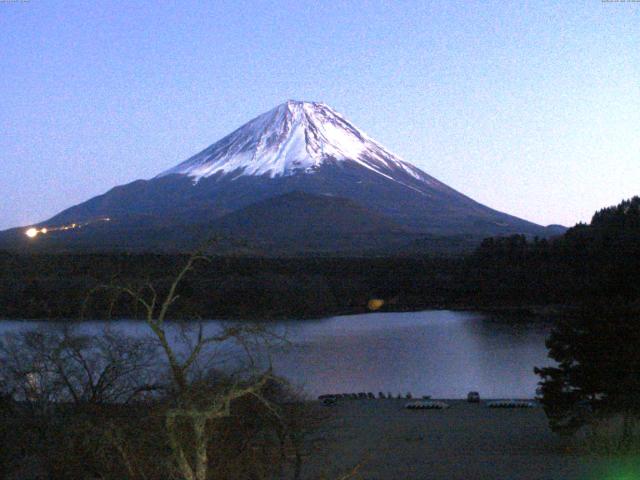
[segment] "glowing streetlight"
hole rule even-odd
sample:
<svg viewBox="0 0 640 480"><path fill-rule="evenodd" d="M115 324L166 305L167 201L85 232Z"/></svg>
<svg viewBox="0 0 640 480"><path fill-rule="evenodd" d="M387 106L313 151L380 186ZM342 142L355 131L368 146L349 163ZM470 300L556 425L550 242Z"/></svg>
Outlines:
<svg viewBox="0 0 640 480"><path fill-rule="evenodd" d="M29 228L25 233L29 238L33 238L37 236L39 232L36 228Z"/></svg>

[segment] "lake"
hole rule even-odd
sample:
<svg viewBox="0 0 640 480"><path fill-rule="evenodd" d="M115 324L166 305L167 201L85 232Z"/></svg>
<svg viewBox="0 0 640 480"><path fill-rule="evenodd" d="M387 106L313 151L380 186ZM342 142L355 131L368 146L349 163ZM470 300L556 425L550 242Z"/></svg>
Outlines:
<svg viewBox="0 0 640 480"><path fill-rule="evenodd" d="M510 325L497 321L489 315L469 312L439 311L424 311L340 316L316 320L268 322L268 328L286 336L291 345L276 349L271 356L275 371L284 376L310 396L327 393L372 392L411 393L415 396L430 395L436 398L463 398L471 390L479 391L483 398L532 398L539 378L533 374L533 367L551 364L544 343L549 326L534 323ZM146 324L138 321L117 321L109 324L111 328L138 336L146 333ZM15 321L0 321L0 333L34 328L43 322ZM105 327L106 322L84 322L79 328L84 332L96 333ZM221 321L206 321L206 331L220 329ZM229 356L229 350L219 349L219 356ZM174 332L174 342L179 337L177 326Z"/></svg>

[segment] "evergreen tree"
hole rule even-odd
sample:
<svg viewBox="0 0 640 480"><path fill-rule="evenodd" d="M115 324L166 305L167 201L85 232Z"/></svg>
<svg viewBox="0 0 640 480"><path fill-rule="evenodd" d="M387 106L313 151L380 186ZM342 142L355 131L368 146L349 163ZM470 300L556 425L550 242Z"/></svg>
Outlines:
<svg viewBox="0 0 640 480"><path fill-rule="evenodd" d="M557 366L534 369L542 379L540 383L541 399L553 430L571 433L591 419L620 413L627 420L640 417L640 329L640 320L638 316L620 308L608 306L586 309L576 318L562 320L556 325L546 343L549 350L549 356L557 362Z"/></svg>

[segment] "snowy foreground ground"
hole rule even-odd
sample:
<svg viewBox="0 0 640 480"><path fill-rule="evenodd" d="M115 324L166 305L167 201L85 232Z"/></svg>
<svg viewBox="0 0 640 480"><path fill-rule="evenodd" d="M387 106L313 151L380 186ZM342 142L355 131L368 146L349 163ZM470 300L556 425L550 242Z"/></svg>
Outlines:
<svg viewBox="0 0 640 480"><path fill-rule="evenodd" d="M572 480L617 478L621 475L638 474L627 478L640 478L640 471L626 461L571 453L564 441L550 431L542 408L520 409L491 409L482 404L471 404L457 400L447 402L451 407L447 410L407 410L403 408L406 400L348 400L329 407L317 407L324 409L327 416L319 433L309 440L310 455L304 461L303 478L339 478L359 464L354 479L419 479L442 480L469 479Z"/></svg>

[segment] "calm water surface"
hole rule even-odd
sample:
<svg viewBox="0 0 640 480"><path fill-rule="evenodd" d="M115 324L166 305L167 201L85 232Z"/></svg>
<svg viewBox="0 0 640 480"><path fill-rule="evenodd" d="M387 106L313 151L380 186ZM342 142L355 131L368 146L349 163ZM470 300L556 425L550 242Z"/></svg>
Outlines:
<svg viewBox="0 0 640 480"><path fill-rule="evenodd" d="M364 391L401 393L412 392L413 396L428 395L443 398L463 398L469 390L477 390L484 398L534 397L538 379L533 373L533 367L550 364L544 342L549 327L536 324L512 326L497 322L485 314L445 311L425 311L341 316L318 320L270 322L267 327L287 336L291 344L279 349L271 355L275 371L288 378L311 396L327 393L360 392ZM147 333L145 324L137 321L117 321L109 327L137 336ZM41 322L3 321L0 325L0 333L35 328ZM98 332L106 326L106 322L88 322L79 327L86 332ZM206 321L206 330L213 331L220 328L221 321ZM229 355L221 349L220 356Z"/></svg>

